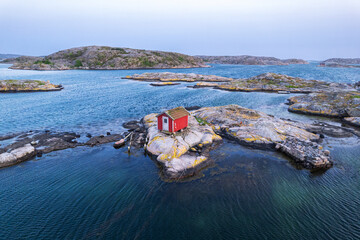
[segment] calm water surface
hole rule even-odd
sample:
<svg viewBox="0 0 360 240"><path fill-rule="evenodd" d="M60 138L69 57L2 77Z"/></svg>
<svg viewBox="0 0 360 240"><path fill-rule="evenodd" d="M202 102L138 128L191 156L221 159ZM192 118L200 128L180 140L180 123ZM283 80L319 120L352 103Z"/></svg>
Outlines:
<svg viewBox="0 0 360 240"><path fill-rule="evenodd" d="M198 178L187 182L163 182L159 176L159 169L141 150L129 156L124 150L114 150L110 144L92 148L84 147L55 152L18 165L0 170L0 239L103 239L107 238L126 239L325 239L360 239L360 146L357 139L326 139L326 147L330 150L336 166L321 175L294 168L282 154L250 149L228 142L212 152L212 157L215 161L212 166L204 170ZM310 122L320 119L289 113L284 103L290 95L230 92L208 89L191 89L185 84L163 88L150 87L147 83L121 79L121 77L146 71L141 70L123 71L24 71L7 69L8 65L0 65L0 79L40 79L62 84L66 88L61 92L0 94L0 135L36 129L50 129L60 131L75 131L81 133L103 134L107 131L121 131L123 122L132 119L137 119L146 114L182 105L216 106L234 103L281 117ZM248 77L267 72L275 72L311 79L351 83L360 80L360 69L317 68L315 63L308 65L274 66L247 66L215 65L211 68L202 69L160 70L176 72L192 72L238 78Z"/></svg>

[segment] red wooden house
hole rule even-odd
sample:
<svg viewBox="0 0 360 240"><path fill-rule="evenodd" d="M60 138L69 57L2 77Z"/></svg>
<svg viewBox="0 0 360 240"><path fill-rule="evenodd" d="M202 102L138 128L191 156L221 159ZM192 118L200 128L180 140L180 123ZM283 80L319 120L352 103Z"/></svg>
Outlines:
<svg viewBox="0 0 360 240"><path fill-rule="evenodd" d="M157 121L158 129L162 131L175 132L187 127L188 125L188 116L191 114L183 107L179 107L172 109L164 112L158 115L157 116Z"/></svg>

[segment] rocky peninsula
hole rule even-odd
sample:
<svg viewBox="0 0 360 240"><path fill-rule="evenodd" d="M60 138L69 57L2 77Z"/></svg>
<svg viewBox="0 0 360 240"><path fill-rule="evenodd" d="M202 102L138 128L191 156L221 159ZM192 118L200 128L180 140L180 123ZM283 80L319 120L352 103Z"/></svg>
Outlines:
<svg viewBox="0 0 360 240"><path fill-rule="evenodd" d="M57 85L53 84L48 81L47 82L38 80L0 80L0 93L4 93L25 92L36 92L55 91L59 91L63 89L62 85Z"/></svg>
<svg viewBox="0 0 360 240"><path fill-rule="evenodd" d="M300 64L308 64L308 62L304 60L300 59L286 59L282 60L274 57L248 56L250 55L243 55L239 56L196 56L202 59L207 63L224 64L246 65L279 65Z"/></svg>
<svg viewBox="0 0 360 240"><path fill-rule="evenodd" d="M10 69L39 70L59 70L82 69L100 70L123 69L151 69L188 68L209 67L199 58L172 52L156 51L136 49L101 46L88 46L86 47L81 47L68 49L57 52L44 57L36 57L22 56L22 57L6 59L1 63L13 63Z"/></svg>

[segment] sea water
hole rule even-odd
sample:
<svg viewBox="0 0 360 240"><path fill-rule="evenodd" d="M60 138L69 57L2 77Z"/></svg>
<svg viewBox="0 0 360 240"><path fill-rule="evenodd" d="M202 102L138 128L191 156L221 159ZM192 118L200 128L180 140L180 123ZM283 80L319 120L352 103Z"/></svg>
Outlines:
<svg viewBox="0 0 360 240"><path fill-rule="evenodd" d="M287 158L278 153L251 149L226 141L217 149L211 152L213 163L195 178L184 182L167 182L163 180L155 163L140 150L128 155L124 149L116 150L110 144L94 147L82 147L54 152L11 167L0 169L0 239L109 239L337 239L360 239L360 146L357 139L341 139L325 138L325 147L330 150L335 163L334 167L324 173L313 174L306 170L296 169ZM282 95L267 93L252 93L230 92L211 89L188 89L194 83L183 83L177 86L153 87L147 82L127 80L121 78L135 73L165 71L188 73L211 74L235 78L244 78L267 72L272 72L310 79L348 83L360 81L360 69L315 67L319 63L313 62L308 65L262 66L213 65L212 68L157 70L65 71L38 71L10 70L8 65L0 65L0 79L36 79L64 85L64 90L57 92L0 94L0 135L33 130L73 131L82 134L104 134L108 131L115 133L123 131L122 123L129 120L138 119L147 114L179 106L215 106L235 104L258 110L280 117L309 122L316 120L331 121L327 119L294 114L287 111L286 99L294 94Z"/></svg>

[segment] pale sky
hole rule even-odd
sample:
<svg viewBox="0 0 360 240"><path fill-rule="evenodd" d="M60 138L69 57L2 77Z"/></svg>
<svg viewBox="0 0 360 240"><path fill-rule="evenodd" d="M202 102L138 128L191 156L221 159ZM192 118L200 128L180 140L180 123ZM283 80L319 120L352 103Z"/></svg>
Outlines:
<svg viewBox="0 0 360 240"><path fill-rule="evenodd" d="M360 57L360 0L211 0L128 0L0 0L0 53L14 53L28 55L46 55L67 48L91 45L98 45L170 51L174 51L192 55L241 55L272 56L282 58L301 58L309 60L320 60L332 57Z"/></svg>

